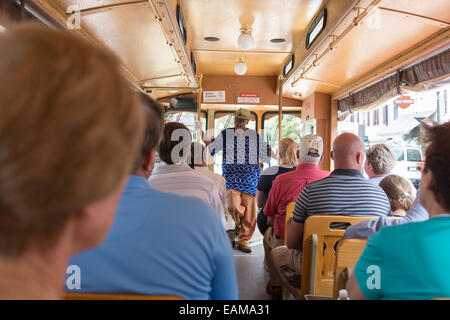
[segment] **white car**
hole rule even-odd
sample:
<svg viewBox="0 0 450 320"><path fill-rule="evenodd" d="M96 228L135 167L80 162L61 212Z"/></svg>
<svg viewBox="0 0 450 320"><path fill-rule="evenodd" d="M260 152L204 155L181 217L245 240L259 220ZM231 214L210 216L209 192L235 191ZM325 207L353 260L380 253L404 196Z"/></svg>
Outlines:
<svg viewBox="0 0 450 320"><path fill-rule="evenodd" d="M393 169L391 173L404 177L410 180L417 190L418 190L421 177L421 170L423 166L423 158L422 154L421 149L417 147L401 146L391 146L392 149L396 156L396 160L397 160L395 168Z"/></svg>

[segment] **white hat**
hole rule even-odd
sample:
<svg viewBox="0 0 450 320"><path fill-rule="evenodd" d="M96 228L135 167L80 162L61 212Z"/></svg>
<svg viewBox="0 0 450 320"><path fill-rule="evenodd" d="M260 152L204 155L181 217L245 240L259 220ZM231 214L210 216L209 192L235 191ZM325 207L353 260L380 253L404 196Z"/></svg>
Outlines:
<svg viewBox="0 0 450 320"><path fill-rule="evenodd" d="M299 144L298 148L300 155L300 159L305 161L312 162L319 162L321 158L323 151L323 141L321 137L317 135L310 134L303 137Z"/></svg>

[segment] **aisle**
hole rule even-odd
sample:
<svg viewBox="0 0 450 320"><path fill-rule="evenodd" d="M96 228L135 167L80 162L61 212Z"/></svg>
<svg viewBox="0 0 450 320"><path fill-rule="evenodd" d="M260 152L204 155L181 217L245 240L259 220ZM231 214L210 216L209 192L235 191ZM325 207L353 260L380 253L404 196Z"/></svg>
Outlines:
<svg viewBox="0 0 450 320"><path fill-rule="evenodd" d="M263 262L264 258L264 249L262 244L252 247L252 253L248 254L235 249L234 250L234 257L239 290L239 300L269 300L270 296L266 294L265 288L269 277L268 273L264 270Z"/></svg>

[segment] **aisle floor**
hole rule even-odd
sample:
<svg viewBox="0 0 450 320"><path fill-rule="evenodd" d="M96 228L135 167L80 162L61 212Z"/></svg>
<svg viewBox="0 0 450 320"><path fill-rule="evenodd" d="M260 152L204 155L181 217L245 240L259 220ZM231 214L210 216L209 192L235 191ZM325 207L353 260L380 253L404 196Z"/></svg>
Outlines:
<svg viewBox="0 0 450 320"><path fill-rule="evenodd" d="M234 257L239 290L239 300L270 300L270 296L265 293L266 285L270 275L265 271L263 263L264 259L264 248L262 244L260 244L252 247L252 253L248 254L235 249L234 250Z"/></svg>

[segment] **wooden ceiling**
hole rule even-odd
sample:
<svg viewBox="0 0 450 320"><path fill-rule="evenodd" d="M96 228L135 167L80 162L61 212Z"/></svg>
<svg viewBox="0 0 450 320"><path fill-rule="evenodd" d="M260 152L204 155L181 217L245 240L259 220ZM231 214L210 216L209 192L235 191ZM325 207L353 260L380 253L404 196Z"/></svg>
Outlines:
<svg viewBox="0 0 450 320"><path fill-rule="evenodd" d="M341 93L381 65L439 33L448 32L450 23L450 0L381 0L359 26L352 29L339 43L336 49L327 53L317 66L308 71L305 77L292 85L301 73L301 68L311 64L315 53L319 54L326 50L331 42L330 35L338 35L350 25L357 14L355 7L366 8L371 4L372 0L197 0L32 0L48 10L63 22L70 16L66 11L71 5L77 5L81 11L81 27L88 35L117 54L137 85L155 87L198 87L190 60L191 51L197 62L197 72L206 75L234 75L234 64L239 57L243 57L248 65L246 76L276 76L281 74L284 63L291 54L295 53L295 67L283 83L283 96L302 100L316 91L332 94ZM328 11L327 27L308 51L305 47L305 38L308 27L314 18L325 5ZM252 27L256 46L248 51L243 51L236 45L241 27ZM178 2L181 6L185 18L187 33L187 46L182 43L180 30L177 24L175 10ZM164 91L153 91L154 98L175 94L168 89ZM285 42L276 44L269 41L274 38L285 38ZM204 41L204 37L219 37L219 42ZM444 33L443 43L450 41Z"/></svg>
<svg viewBox="0 0 450 320"><path fill-rule="evenodd" d="M332 94L345 89L347 85L353 82L385 62L398 56L411 48L441 32L447 30L450 22L450 2L446 0L423 1L419 0L383 0L365 19L361 25L352 29L337 46L334 51L329 51L321 62L307 73L304 79L299 80L293 88L291 83L300 76L300 70L292 73L284 85L284 96L294 97L294 93L306 97L316 91ZM357 13L353 10L330 34L338 35L350 25ZM313 53L322 54L333 40L329 38L313 52L309 52L310 58L302 62L308 67L314 59ZM367 0L359 3L362 8L368 7L371 1ZM302 54L307 51L303 48L297 48L296 53Z"/></svg>
<svg viewBox="0 0 450 320"><path fill-rule="evenodd" d="M248 69L246 75L250 76L263 75L278 75L284 62L292 51L295 41L306 28L322 4L323 0L230 0L226 1L220 0L186 0L182 2L186 18L187 29L191 34L192 46L194 50L199 71L205 74L217 74L234 75L234 65L239 57L243 57L247 63ZM244 51L238 47L237 42L242 27L251 27L253 30L252 34L255 40L254 48ZM282 43L273 43L269 40L282 37L286 41ZM206 37L216 37L220 40L216 42L209 42L203 39Z"/></svg>

